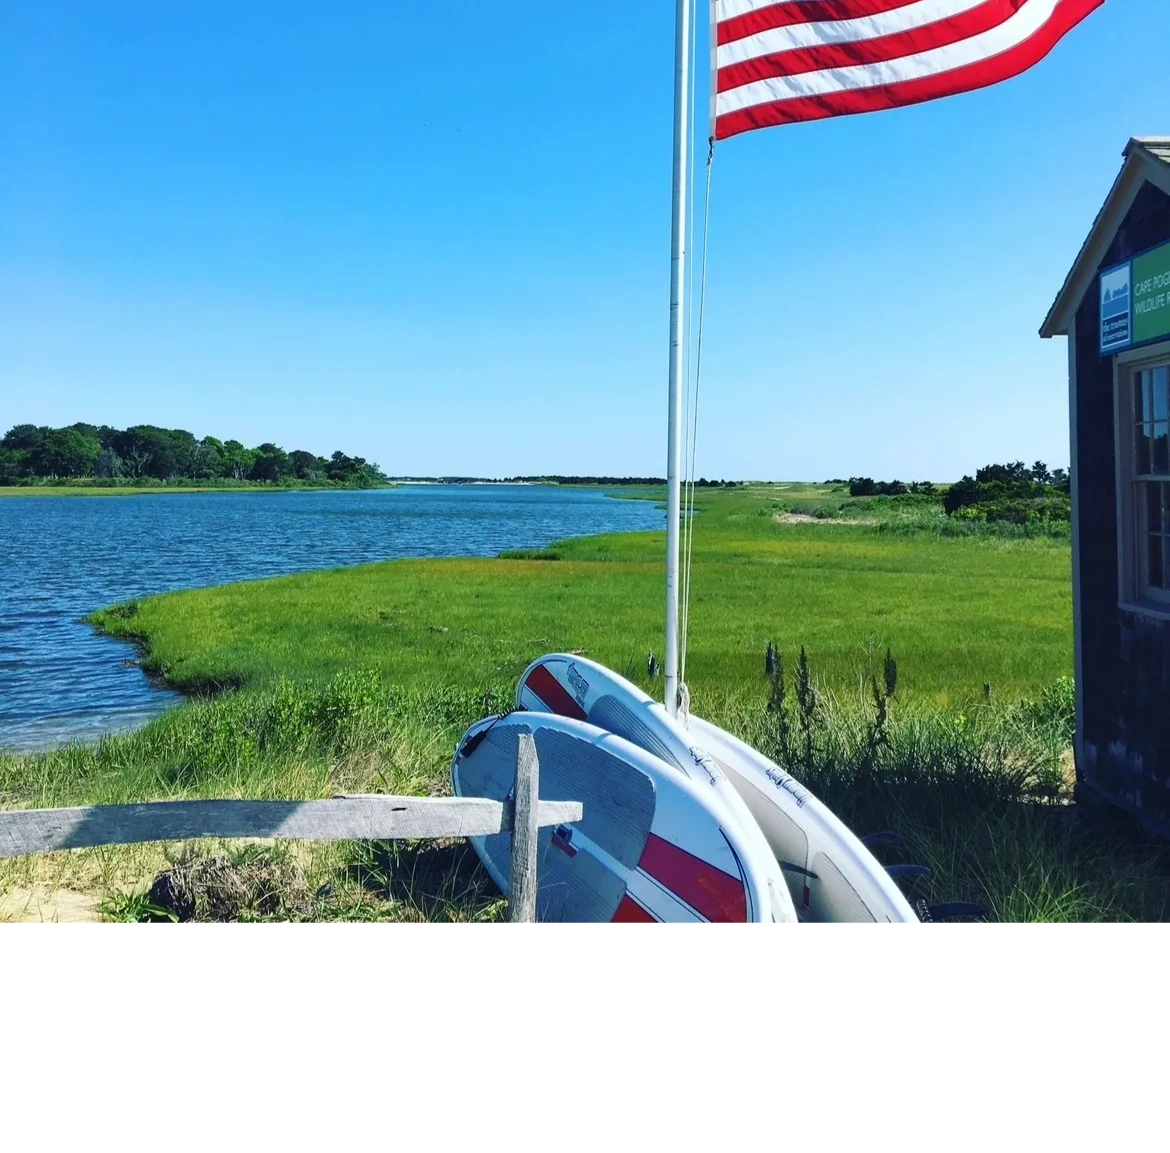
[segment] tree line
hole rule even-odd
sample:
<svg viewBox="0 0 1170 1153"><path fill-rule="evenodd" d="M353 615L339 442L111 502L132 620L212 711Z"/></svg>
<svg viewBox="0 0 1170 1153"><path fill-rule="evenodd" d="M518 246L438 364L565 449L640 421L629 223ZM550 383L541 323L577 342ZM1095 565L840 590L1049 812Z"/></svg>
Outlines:
<svg viewBox="0 0 1170 1153"><path fill-rule="evenodd" d="M1029 469L1021 460L1004 465L992 464L977 470L974 477L966 475L949 488L944 498L944 508L948 516L972 516L990 520L1010 521L1022 524L1034 519L1067 521L1071 518L1070 477L1065 469L1049 470L1044 462L1038 461Z"/></svg>
<svg viewBox="0 0 1170 1153"><path fill-rule="evenodd" d="M846 481L829 481L830 484L848 484L851 496L898 496L907 494L920 495L933 495L936 490L932 482L924 481L906 483L896 479L892 481L877 481L867 477L853 477Z"/></svg>
<svg viewBox="0 0 1170 1153"><path fill-rule="evenodd" d="M302 449L288 452L270 441L251 448L236 439L223 440L210 436L198 439L188 431L140 424L126 429L80 423L60 428L22 424L11 427L0 442L0 486L51 480L107 479L113 483L190 481L282 484L292 482L371 487L386 480L377 464L336 451L328 459Z"/></svg>
<svg viewBox="0 0 1170 1153"><path fill-rule="evenodd" d="M667 485L666 477L613 477L541 475L509 478L514 482L545 483L569 486L573 485L598 487L613 486L661 487ZM695 487L740 487L743 482L737 481L711 480L700 478L693 482Z"/></svg>
<svg viewBox="0 0 1170 1153"><path fill-rule="evenodd" d="M606 487L664 487L667 482L664 477L610 476L571 476L552 474L529 475L493 478L466 476L444 476L438 477L408 476L388 478L395 481L421 481L444 484L516 484L520 483L571 486ZM695 487L702 488L718 487L725 488L741 487L744 482L732 480L711 480L700 478L694 482Z"/></svg>
<svg viewBox="0 0 1170 1153"><path fill-rule="evenodd" d="M977 470L974 476L966 475L951 485L938 488L929 482L876 481L867 477L852 477L848 482L831 480L831 484L848 484L850 495L856 497L888 496L895 497L909 495L939 501L948 517L991 522L1009 522L1024 525L1039 521L1068 521L1071 515L1070 480L1067 469L1051 469L1041 460L1028 467L1022 460L1004 464L989 464Z"/></svg>
<svg viewBox="0 0 1170 1153"><path fill-rule="evenodd" d="M1060 468L1051 471L1043 461L1036 461L1030 469L1022 460L1005 464L991 464L977 470L974 477L967 476L950 486L944 499L948 514L965 504L976 503L969 497L981 495L978 486L996 485L1005 486L1001 491L1016 495L1041 495L1041 490L1069 491L1069 479L1067 470ZM877 481L868 477L852 477L847 481L839 479L827 481L829 485L848 485L850 493L853 497L916 495L936 495L938 491L932 482Z"/></svg>

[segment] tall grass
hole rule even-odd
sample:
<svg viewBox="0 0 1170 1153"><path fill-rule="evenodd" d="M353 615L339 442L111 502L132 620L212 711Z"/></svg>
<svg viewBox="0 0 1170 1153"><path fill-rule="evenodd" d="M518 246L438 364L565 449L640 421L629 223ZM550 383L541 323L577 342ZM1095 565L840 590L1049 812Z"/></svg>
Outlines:
<svg viewBox="0 0 1170 1153"><path fill-rule="evenodd" d="M507 705L503 690L403 687L387 683L374 669L345 670L321 684L281 680L257 690L230 692L183 704L137 732L24 757L0 756L0 807L50 807L194 798L310 799L344 793L379 792L400 795L439 795L449 791L449 766L457 738L473 720ZM299 846L296 865L306 879L301 885L276 848L276 860L261 862L286 879L287 895L270 908L260 897L240 909L243 920L310 915L315 919L491 919L499 914L499 896L465 845L428 843L390 847L356 844ZM156 873L190 863L188 846L137 846L57 854L0 862L0 890L38 883L107 891L106 912L111 919L153 919L144 887ZM201 856L238 852L231 846L207 844L192 850ZM324 886L329 896L306 900Z"/></svg>
<svg viewBox="0 0 1170 1153"><path fill-rule="evenodd" d="M1130 829L1078 819L1069 802L1068 739L1071 717L1071 681L1056 682L1035 699L1006 705L982 697L959 709L898 701L896 668L850 697L834 693L816 680L806 660L789 673L789 685L761 682L756 700L696 701L695 710L726 726L785 766L860 834L894 830L901 842L879 855L929 866L931 878L907 884L909 897L929 901L964 899L986 904L993 919L1015 921L1162 919L1170 896L1170 867L1162 850L1136 839ZM321 685L291 681L185 704L139 732L25 758L0 757L0 802L7 806L49 806L205 796L301 799L354 791L433 795L447 792L450 759L458 737L470 722L506 706L511 695L504 684L473 690L395 686L373 670L350 670ZM271 904L271 884L239 916L253 920L284 916L356 919L494 919L500 912L499 896L464 844L387 846L354 844L308 848L298 864L305 878L285 904ZM184 851L156 849L57 854L59 877L113 890L106 913L116 919L151 917L146 886L156 871L175 868ZM30 881L34 860L0 868L0 886Z"/></svg>
<svg viewBox="0 0 1170 1153"><path fill-rule="evenodd" d="M0 804L43 807L67 804L103 804L203 796L306 799L334 791L362 789L406 794L432 791L448 766L456 735L472 720L502 705L503 696L489 689L478 692L444 686L431 690L388 685L375 670L346 670L320 685L283 679L260 690L228 693L183 704L139 731L26 757L0 756Z"/></svg>
<svg viewBox="0 0 1170 1153"><path fill-rule="evenodd" d="M896 696L896 672L882 685L875 679L853 698L843 699L799 671L791 687L773 681L769 705L721 716L722 722L794 774L859 834L893 832L900 838L894 847L875 850L888 863L905 862L927 865L930 879L907 883L908 896L925 902L965 900L985 905L995 921L1163 920L1170 911L1170 857L1163 845L1144 839L1128 821L1099 814L1089 816L1072 807L1071 735L1073 723L1073 685L1067 677L1047 687L1038 698L1005 705L979 698L962 708L936 709L919 702L903 707Z"/></svg>

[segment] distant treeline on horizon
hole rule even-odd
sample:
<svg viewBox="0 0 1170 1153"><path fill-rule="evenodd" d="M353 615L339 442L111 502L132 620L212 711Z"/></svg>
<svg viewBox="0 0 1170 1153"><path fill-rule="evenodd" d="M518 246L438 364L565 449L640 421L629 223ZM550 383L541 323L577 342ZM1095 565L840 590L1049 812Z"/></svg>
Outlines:
<svg viewBox="0 0 1170 1153"><path fill-rule="evenodd" d="M0 441L0 485L15 485L54 480L106 479L112 483L139 482L202 482L335 484L353 487L371 487L387 480L375 463L337 451L328 459L302 449L288 452L270 441L251 448L234 439L223 441L211 436L198 439L188 431L141 424L125 429L78 423L62 428L24 424L13 426Z"/></svg>
<svg viewBox="0 0 1170 1153"><path fill-rule="evenodd" d="M503 478L461 476L401 476L387 478L393 481L450 484L467 484L471 483L488 484L549 484L600 487L608 486L663 487L667 483L665 478L655 477L579 476L541 475L537 476L518 476ZM694 482L696 487L736 487L742 485L741 481L710 480L702 478Z"/></svg>

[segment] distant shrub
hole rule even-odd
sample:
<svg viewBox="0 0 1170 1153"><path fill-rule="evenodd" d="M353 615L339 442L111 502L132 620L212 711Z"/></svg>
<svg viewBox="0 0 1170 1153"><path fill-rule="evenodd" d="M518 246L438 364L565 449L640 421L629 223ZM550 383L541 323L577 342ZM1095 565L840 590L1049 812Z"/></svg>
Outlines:
<svg viewBox="0 0 1170 1153"><path fill-rule="evenodd" d="M1029 470L1021 461L1006 465L987 465L977 471L974 477L966 476L951 486L943 498L943 506L948 516L980 520L990 523L1009 523L1023 526L1045 521L1068 522L1072 518L1067 474L1063 470L1049 471L1043 462L1038 462Z"/></svg>
<svg viewBox="0 0 1170 1153"><path fill-rule="evenodd" d="M877 481L867 477L853 477L848 482L851 497L878 496L898 496L908 494L919 494L932 495L936 491L933 483L928 481L906 483L896 479L892 481Z"/></svg>

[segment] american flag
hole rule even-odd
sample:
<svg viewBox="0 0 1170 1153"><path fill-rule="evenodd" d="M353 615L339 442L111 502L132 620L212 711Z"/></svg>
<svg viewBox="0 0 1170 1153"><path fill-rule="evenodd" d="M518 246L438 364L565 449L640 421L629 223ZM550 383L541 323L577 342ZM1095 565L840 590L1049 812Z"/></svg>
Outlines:
<svg viewBox="0 0 1170 1153"><path fill-rule="evenodd" d="M1065 35L1105 0L743 0L712 0L713 89L712 135L719 140L756 128L898 107L984 87L1014 77L1042 60Z"/></svg>

